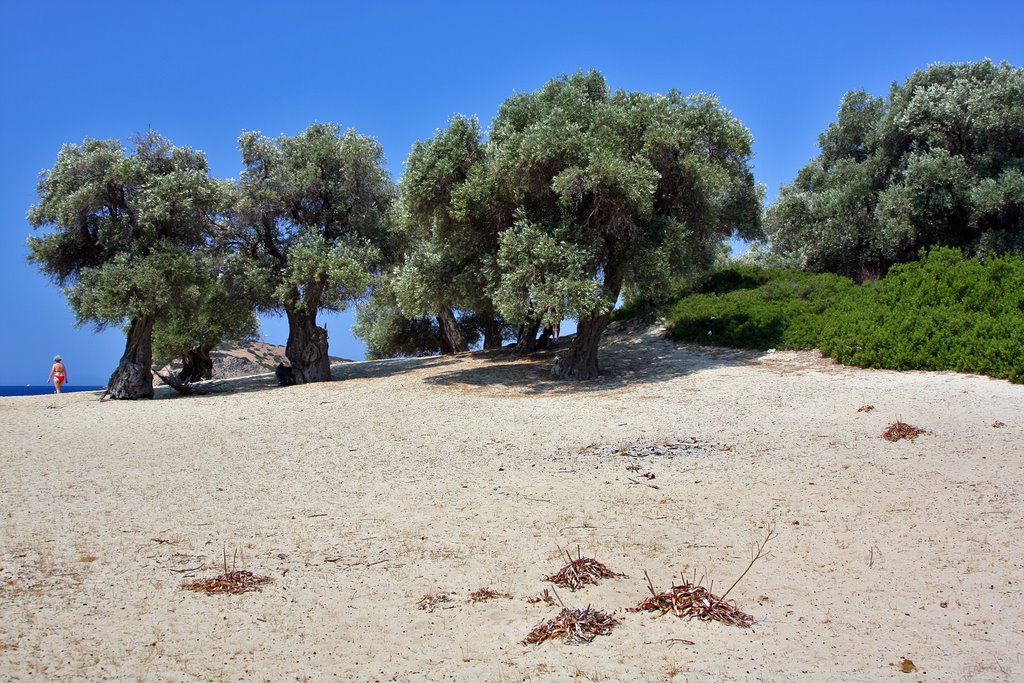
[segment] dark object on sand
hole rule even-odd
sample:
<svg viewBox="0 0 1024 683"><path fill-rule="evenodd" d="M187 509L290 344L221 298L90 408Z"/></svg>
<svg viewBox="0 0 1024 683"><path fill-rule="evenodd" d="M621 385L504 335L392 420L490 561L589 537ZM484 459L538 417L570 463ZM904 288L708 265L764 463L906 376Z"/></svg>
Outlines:
<svg viewBox="0 0 1024 683"><path fill-rule="evenodd" d="M271 581L270 577L258 576L246 570L234 570L215 577L184 583L181 588L189 590L211 594L238 594L262 590L262 585Z"/></svg>
<svg viewBox="0 0 1024 683"><path fill-rule="evenodd" d="M564 641L569 644L591 643L597 635L609 635L613 627L620 622L611 615L588 607L584 609L578 608L563 608L556 617L540 624L533 629L524 640L523 644L536 644L560 636L564 636Z"/></svg>
<svg viewBox="0 0 1024 683"><path fill-rule="evenodd" d="M293 369L289 366L279 362L275 372L277 378L281 386L286 386L295 385L296 381Z"/></svg>
<svg viewBox="0 0 1024 683"><path fill-rule="evenodd" d="M544 327L541 335L537 340L535 346L535 350L546 350L554 346L553 339L553 328L549 326L548 327Z"/></svg>
<svg viewBox="0 0 1024 683"><path fill-rule="evenodd" d="M888 426L888 427L882 434L883 438L889 441L894 442L903 439L908 439L912 441L918 436L925 433L925 430L907 424L900 421L896 421Z"/></svg>
<svg viewBox="0 0 1024 683"><path fill-rule="evenodd" d="M500 593L488 587L484 587L470 593L467 601L471 603L476 603L485 601L496 598L512 598L511 594L507 593Z"/></svg>

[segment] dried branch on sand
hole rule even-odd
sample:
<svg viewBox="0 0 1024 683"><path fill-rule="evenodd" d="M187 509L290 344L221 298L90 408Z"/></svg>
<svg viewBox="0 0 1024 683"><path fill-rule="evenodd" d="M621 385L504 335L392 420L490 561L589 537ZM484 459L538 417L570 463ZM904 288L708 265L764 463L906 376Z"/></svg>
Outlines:
<svg viewBox="0 0 1024 683"><path fill-rule="evenodd" d="M925 433L925 430L907 424L900 421L896 421L889 425L887 429L882 434L883 438L889 441L894 442L903 439L907 439L912 440L918 436Z"/></svg>
<svg viewBox="0 0 1024 683"><path fill-rule="evenodd" d="M756 561L765 555L764 549L777 532L774 523L766 523L767 532L764 539L760 543L755 543L751 561L746 568L721 597L713 594L710 589L701 585L702 581L688 581L681 576L682 584L673 586L667 591L659 593L655 590L650 576L645 572L651 596L629 611L659 611L663 614L671 612L678 617L696 618L706 621L714 620L745 628L750 627L754 620L752 616L739 610L733 601L725 600L728 595L749 571Z"/></svg>
<svg viewBox="0 0 1024 683"><path fill-rule="evenodd" d="M468 602L473 603L481 602L495 598L512 598L511 594L507 593L499 593L489 588L481 588L470 593L468 600Z"/></svg>
<svg viewBox="0 0 1024 683"><path fill-rule="evenodd" d="M611 570L605 565L593 558L583 558L579 546L577 550L578 554L576 559L572 559L570 551L560 551L565 553L568 563L557 572L545 579L559 586L566 587L571 591L575 591L589 584L598 584L601 578L625 577L625 574L618 573Z"/></svg>
<svg viewBox="0 0 1024 683"><path fill-rule="evenodd" d="M533 629L524 640L523 644L537 644L560 636L564 636L564 642L568 644L591 643L597 635L609 635L613 627L621 622L611 615L588 607L584 609L564 607L556 617L540 624Z"/></svg>
<svg viewBox="0 0 1024 683"><path fill-rule="evenodd" d="M224 573L215 577L188 582L182 584L183 589L212 594L238 594L262 590L262 585L271 582L270 577L260 576L246 570L234 570L234 561L237 556L237 551L232 563L232 570L228 572L225 549L224 560Z"/></svg>

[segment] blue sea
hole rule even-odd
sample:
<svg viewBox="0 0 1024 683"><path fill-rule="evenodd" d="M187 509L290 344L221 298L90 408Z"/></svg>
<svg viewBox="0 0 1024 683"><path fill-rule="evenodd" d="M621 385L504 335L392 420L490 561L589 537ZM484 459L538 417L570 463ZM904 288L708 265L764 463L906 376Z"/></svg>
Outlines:
<svg viewBox="0 0 1024 683"><path fill-rule="evenodd" d="M54 394L54 389L52 385L28 385L24 386L0 386L0 397ZM100 386L84 386L66 385L62 387L62 393L67 393L87 391L96 391L104 389Z"/></svg>

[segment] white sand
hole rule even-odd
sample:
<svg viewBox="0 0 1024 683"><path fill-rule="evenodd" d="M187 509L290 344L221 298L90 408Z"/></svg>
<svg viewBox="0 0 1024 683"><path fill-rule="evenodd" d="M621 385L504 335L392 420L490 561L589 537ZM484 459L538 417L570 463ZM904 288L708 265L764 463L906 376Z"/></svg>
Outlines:
<svg viewBox="0 0 1024 683"><path fill-rule="evenodd" d="M1024 386L952 373L901 373L842 368L808 352L760 355L671 345L649 333L611 335L602 359L607 376L577 387L547 380L549 357L523 362L503 353L335 366L336 382L277 389L269 377L235 381L233 393L152 401L99 403L90 393L0 399L0 680L400 680L520 681L883 680L975 681L1024 680L1024 556L1022 534ZM559 610L527 601L561 565L557 547L576 547L628 576L577 592L558 591L565 603L616 612L623 624L589 645L520 644L531 628ZM728 597L758 620L752 629L624 612L646 596L645 569L660 589L695 569L722 591L743 571L767 520L779 527L769 551ZM206 596L180 589L183 580L218 574L224 550L243 568L274 578L262 593ZM577 454L582 445L686 438L708 444L690 455L644 459ZM929 430L914 442L886 443L879 434L896 418ZM423 595L452 592L450 609L418 610ZM467 593L483 586L514 596L470 605ZM898 670L904 656L919 668L909 675Z"/></svg>

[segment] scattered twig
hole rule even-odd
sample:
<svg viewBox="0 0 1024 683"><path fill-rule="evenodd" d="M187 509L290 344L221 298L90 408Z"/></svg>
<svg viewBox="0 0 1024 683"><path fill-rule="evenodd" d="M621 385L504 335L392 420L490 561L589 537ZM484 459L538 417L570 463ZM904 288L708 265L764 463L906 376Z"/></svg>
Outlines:
<svg viewBox="0 0 1024 683"><path fill-rule="evenodd" d="M642 601L635 607L628 610L636 612L643 611L658 611L664 614L671 612L678 617L696 618L706 621L714 620L745 628L750 627L754 621L752 616L739 610L733 601L726 601L698 583L694 583L681 577L682 583L660 593L655 590L649 575L645 572L652 596Z"/></svg>
<svg viewBox="0 0 1024 683"><path fill-rule="evenodd" d="M690 640L678 638L670 638L665 640L670 646L676 643L681 643L687 645L695 645L695 642Z"/></svg>
<svg viewBox="0 0 1024 683"><path fill-rule="evenodd" d="M597 635L609 635L613 627L621 623L614 616L588 607L584 609L563 607L557 616L540 624L532 629L522 643L527 644L537 644L561 636L566 644L579 644L592 642Z"/></svg>
<svg viewBox="0 0 1024 683"><path fill-rule="evenodd" d="M201 564L198 566L193 568L175 569L171 569L170 571L178 573L188 573L202 570L206 568L205 564Z"/></svg>
<svg viewBox="0 0 1024 683"><path fill-rule="evenodd" d="M527 602L534 604L542 602L553 607L556 603L556 599L546 587L540 594L527 598Z"/></svg>
<svg viewBox="0 0 1024 683"><path fill-rule="evenodd" d="M747 573L757 560L764 555L764 549L768 542L774 538L776 534L775 524L772 522L766 522L766 535L763 541L756 544L752 559L748 566L722 596L723 600Z"/></svg>
<svg viewBox="0 0 1024 683"><path fill-rule="evenodd" d="M611 570L605 565L593 558L586 558L582 556L579 546L577 558L573 559L570 552L560 549L565 555L569 562L556 573L544 579L560 586L567 587L573 592L589 584L598 584L600 579L605 578L625 577L625 574L618 573Z"/></svg>
<svg viewBox="0 0 1024 683"><path fill-rule="evenodd" d="M757 560L767 555L764 548L776 536L776 528L774 522L768 522L765 526L767 531L763 541L755 542L750 563L728 589L720 596L712 594L713 582L706 589L703 585L704 576L698 581L695 574L691 582L681 575L682 583L660 593L656 591L649 574L645 571L648 587L652 595L628 611L660 611L662 615L672 611L677 617L697 618L706 621L714 620L744 628L752 626L754 620L752 616L739 610L734 602L726 599L728 595L750 570Z"/></svg>
<svg viewBox="0 0 1024 683"><path fill-rule="evenodd" d="M417 603L418 608L429 612L433 612L435 608L445 603L452 603L450 593L444 592L443 593L431 594L429 593L423 596ZM450 605L441 608L444 609L451 609L456 605Z"/></svg>
<svg viewBox="0 0 1024 683"><path fill-rule="evenodd" d="M874 410L874 406L871 404L865 404L857 409L857 412L866 412L864 413L870 412Z"/></svg>

